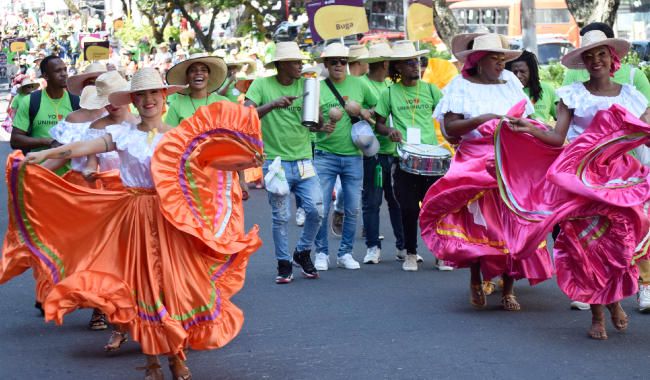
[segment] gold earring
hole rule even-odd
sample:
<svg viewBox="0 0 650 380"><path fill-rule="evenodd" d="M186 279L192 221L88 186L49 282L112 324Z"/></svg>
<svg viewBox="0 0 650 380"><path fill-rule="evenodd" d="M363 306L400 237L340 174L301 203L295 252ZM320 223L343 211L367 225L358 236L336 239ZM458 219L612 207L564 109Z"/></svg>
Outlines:
<svg viewBox="0 0 650 380"><path fill-rule="evenodd" d="M481 74L482 70L481 66L479 64L477 67L477 73L480 74Z"/></svg>

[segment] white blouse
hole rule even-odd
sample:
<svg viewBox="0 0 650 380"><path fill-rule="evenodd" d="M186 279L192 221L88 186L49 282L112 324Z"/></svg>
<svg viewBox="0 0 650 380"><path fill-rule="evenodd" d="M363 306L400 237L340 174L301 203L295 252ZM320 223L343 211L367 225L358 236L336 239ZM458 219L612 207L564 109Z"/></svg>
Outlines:
<svg viewBox="0 0 650 380"><path fill-rule="evenodd" d="M99 168L100 172L104 172L116 169L119 169L120 158L117 151L110 151L108 152L96 154L99 160ZM106 129L94 129L88 128L86 132L87 138L89 140L100 137L106 134Z"/></svg>
<svg viewBox="0 0 650 380"><path fill-rule="evenodd" d="M53 138L62 144L68 144L73 142L91 140L93 137L86 135L89 128L93 121L81 123L72 123L62 120L50 129L49 133ZM82 157L71 158L71 167L73 171L81 172L86 169L87 161L87 156ZM105 117L109 112L104 112L100 118Z"/></svg>
<svg viewBox="0 0 650 380"><path fill-rule="evenodd" d="M148 144L147 139L148 133L138 130L135 124L123 122L121 125L111 125L106 127L106 132L111 135L116 145L120 160L119 166L121 179L125 187L137 187L153 189L155 185L152 177L151 166L152 157L156 146L163 136L163 133L157 133L153 138L151 145Z"/></svg>
<svg viewBox="0 0 650 380"><path fill-rule="evenodd" d="M525 99L527 102L525 112L523 116L527 116L535 112L534 108L528 97L523 91L523 86L516 76L508 70L504 70L500 78L507 82L503 84L479 84L473 83L458 75L446 86L441 90L444 95L434 110L433 117L443 125L445 113L462 114L465 119L471 118L490 113L504 115L518 102ZM483 136L476 129L462 136L463 141Z"/></svg>
<svg viewBox="0 0 650 380"><path fill-rule="evenodd" d="M574 83L556 90L556 94L569 109L573 109L574 112L567 135L568 142L571 142L587 129L598 111L609 109L613 104L617 104L625 108L636 117L640 117L645 111L648 105L648 101L644 95L629 84L624 84L618 96L609 97L593 95L586 89L583 82L574 82Z"/></svg>

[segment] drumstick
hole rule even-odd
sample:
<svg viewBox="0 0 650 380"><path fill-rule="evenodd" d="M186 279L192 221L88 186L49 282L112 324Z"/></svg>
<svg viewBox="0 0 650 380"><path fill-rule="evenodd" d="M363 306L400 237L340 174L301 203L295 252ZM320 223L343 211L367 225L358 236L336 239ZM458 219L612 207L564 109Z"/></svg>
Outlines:
<svg viewBox="0 0 650 380"><path fill-rule="evenodd" d="M448 143L446 140L445 142L444 142L441 144L435 146L427 150L426 152L428 152L432 150L442 146Z"/></svg>
<svg viewBox="0 0 650 380"><path fill-rule="evenodd" d="M403 140L401 140L400 143L410 146L413 148L418 150L424 153L426 153L427 152L423 150L418 147Z"/></svg>

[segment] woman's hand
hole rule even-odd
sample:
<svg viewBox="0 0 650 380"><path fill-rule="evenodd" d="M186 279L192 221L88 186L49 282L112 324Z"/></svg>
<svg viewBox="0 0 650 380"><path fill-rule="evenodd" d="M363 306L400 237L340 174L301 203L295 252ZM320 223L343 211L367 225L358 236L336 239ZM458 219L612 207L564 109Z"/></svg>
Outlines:
<svg viewBox="0 0 650 380"><path fill-rule="evenodd" d="M388 136L390 140L391 141L397 143L401 142L403 141L403 137L402 133L398 130L394 128L389 128L389 132Z"/></svg>
<svg viewBox="0 0 650 380"><path fill-rule="evenodd" d="M508 122L513 131L520 133L526 133L531 134L535 131L539 129L533 124L529 121L523 118L512 118L508 117L509 121Z"/></svg>
<svg viewBox="0 0 650 380"><path fill-rule="evenodd" d="M491 120L496 119L500 119L504 117L503 115L499 115L490 113L489 114L485 114L481 116L480 116L482 123L485 123Z"/></svg>
<svg viewBox="0 0 650 380"><path fill-rule="evenodd" d="M444 126L442 123L440 127L441 133L445 139L447 141L451 144L449 145L455 145L459 144L462 138L463 137L450 136L448 135Z"/></svg>
<svg viewBox="0 0 650 380"><path fill-rule="evenodd" d="M82 172L82 176L84 180L90 183L93 183L98 179L92 176L98 172L95 170L90 169L86 169Z"/></svg>
<svg viewBox="0 0 650 380"><path fill-rule="evenodd" d="M265 153L264 152L261 156L259 153L255 153L257 154L254 157L254 167L262 167L265 162L265 157L268 155Z"/></svg>
<svg viewBox="0 0 650 380"><path fill-rule="evenodd" d="M21 168L25 165L27 165L38 164L46 159L47 159L47 154L43 151L40 151L36 152L29 152L21 162L20 166Z"/></svg>

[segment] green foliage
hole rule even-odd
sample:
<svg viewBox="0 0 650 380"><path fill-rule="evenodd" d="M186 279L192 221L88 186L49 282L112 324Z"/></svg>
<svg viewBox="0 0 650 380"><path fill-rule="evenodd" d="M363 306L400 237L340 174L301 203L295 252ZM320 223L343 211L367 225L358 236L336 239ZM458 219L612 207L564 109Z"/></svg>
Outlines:
<svg viewBox="0 0 650 380"><path fill-rule="evenodd" d="M142 38L147 37L152 38L152 31L150 26L145 23L138 27L133 24L132 20L128 19L124 22L124 27L118 31L116 33L123 45L129 43L127 42L133 41L137 44Z"/></svg>
<svg viewBox="0 0 650 380"><path fill-rule="evenodd" d="M634 67L638 67L641 61L637 53L632 50L630 50L626 56L621 59L621 64L629 65L630 66Z"/></svg>
<svg viewBox="0 0 650 380"><path fill-rule="evenodd" d="M568 69L559 62L552 62L548 65L544 66L540 66L539 73L540 81L548 83L554 86L556 89L561 87L566 73Z"/></svg>
<svg viewBox="0 0 650 380"><path fill-rule="evenodd" d="M442 59L447 60L451 59L451 53L447 50L441 50L439 51L435 46L428 42L422 42L424 43L420 43L420 48L421 50L425 49L429 49L430 51L426 55L427 58L438 58Z"/></svg>
<svg viewBox="0 0 650 380"><path fill-rule="evenodd" d="M172 37L176 42L180 42L180 29L179 29L174 26L170 22L166 27L164 31L164 42L168 42L170 37Z"/></svg>

